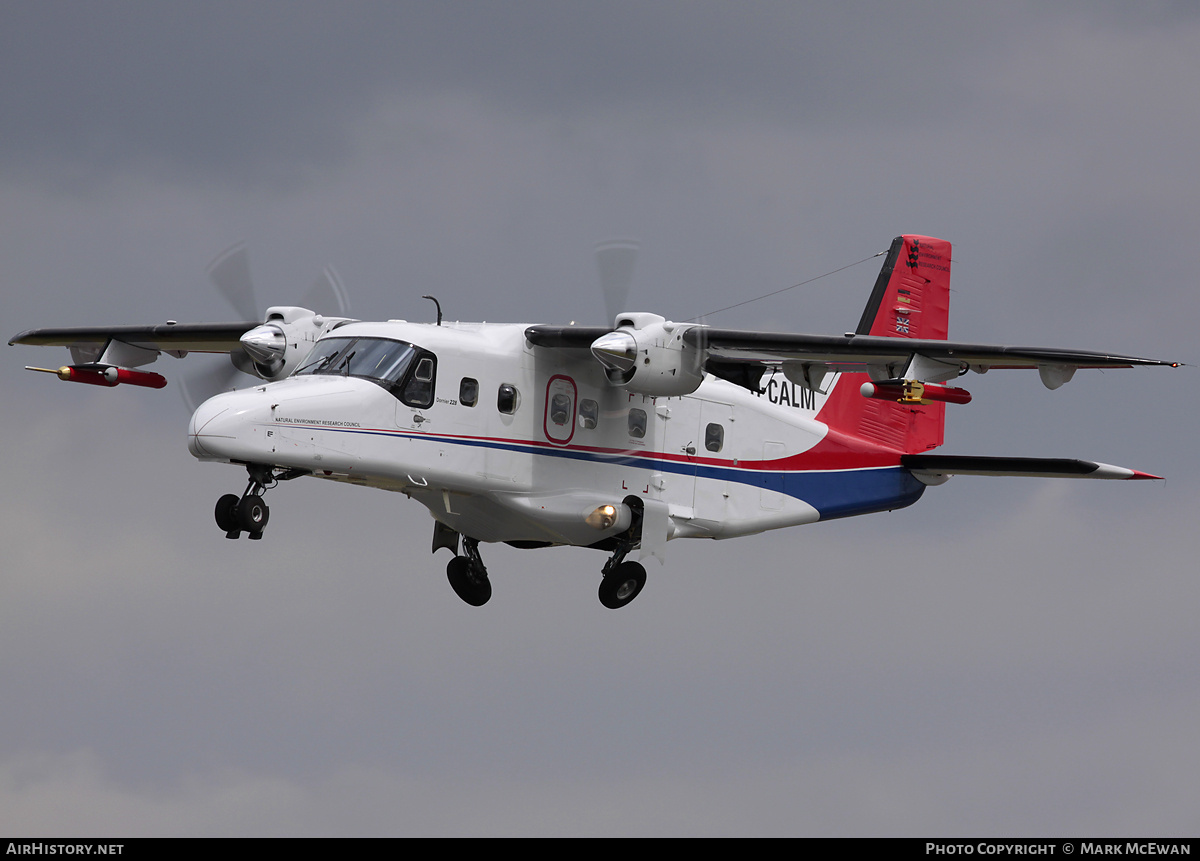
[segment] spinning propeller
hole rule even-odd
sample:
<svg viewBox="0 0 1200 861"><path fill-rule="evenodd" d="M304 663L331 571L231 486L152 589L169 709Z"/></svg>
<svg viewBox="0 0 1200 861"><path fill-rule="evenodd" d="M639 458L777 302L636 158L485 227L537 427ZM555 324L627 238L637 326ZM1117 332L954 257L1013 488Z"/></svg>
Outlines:
<svg viewBox="0 0 1200 861"><path fill-rule="evenodd" d="M607 314L606 325L612 325L618 315L625 310L640 245L636 240L626 239L615 239L598 243L595 249L595 258Z"/></svg>
<svg viewBox="0 0 1200 861"><path fill-rule="evenodd" d="M239 242L218 256L207 268L208 278L235 311L246 321L262 321L263 313L256 299L249 264L248 253L244 242ZM210 362L207 367L184 374L180 380L180 391L189 410L193 411L204 401L218 393L236 388L239 374L251 374L252 359L245 349L237 349L230 353L229 362ZM342 281L331 267L326 267L299 302L303 307L332 316L349 316L349 302Z"/></svg>

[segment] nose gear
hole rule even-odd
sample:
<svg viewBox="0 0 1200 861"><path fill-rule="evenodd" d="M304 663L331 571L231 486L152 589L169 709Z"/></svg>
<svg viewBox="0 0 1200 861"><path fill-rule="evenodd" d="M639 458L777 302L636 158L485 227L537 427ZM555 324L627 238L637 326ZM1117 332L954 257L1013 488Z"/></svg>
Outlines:
<svg viewBox="0 0 1200 861"><path fill-rule="evenodd" d="M276 471L275 467L258 464L246 464L249 480L247 486L241 497L231 494L225 494L217 501L215 512L216 523L229 539L238 539L244 531L251 540L261 539L263 531L269 520L270 510L263 497L266 491L282 481L309 474L307 470L289 469Z"/></svg>

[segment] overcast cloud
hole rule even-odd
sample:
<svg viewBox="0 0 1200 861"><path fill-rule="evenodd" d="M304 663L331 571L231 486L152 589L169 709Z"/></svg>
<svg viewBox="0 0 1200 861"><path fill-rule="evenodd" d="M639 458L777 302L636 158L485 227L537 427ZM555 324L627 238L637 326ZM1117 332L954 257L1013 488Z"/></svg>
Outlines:
<svg viewBox="0 0 1200 861"><path fill-rule="evenodd" d="M1028 373L971 377L972 405L950 409L945 453L1085 457L1167 475L1165 483L956 478L907 510L726 542L675 542L634 605L612 613L595 601L601 553L485 547L496 595L482 610L458 601L429 552L429 514L400 496L303 479L272 491L272 525L262 542L225 541L211 521L215 498L245 485L239 470L195 463L185 448L186 412L174 392L66 386L20 367L62 363L63 350L9 347L3 383L4 494L0 495L0 831L52 835L1193 835L1200 798L1197 471L1191 436L1198 404L1194 369L1085 372L1054 393ZM598 240L635 236L642 244L631 305L678 319L829 334L854 326L879 260L720 315L709 312L866 259L903 231L942 236L955 244L952 338L1115 351L1196 363L1200 20L1190 3L1012 3L984 10L953 3L246 3L0 2L0 310L8 338L29 327L235 318L204 278L205 264L236 241L247 240L261 304L295 302L326 264L338 268L359 317L432 319L431 292L454 319L557 323L603 319L591 249ZM175 382L187 364L165 357L154 367Z"/></svg>

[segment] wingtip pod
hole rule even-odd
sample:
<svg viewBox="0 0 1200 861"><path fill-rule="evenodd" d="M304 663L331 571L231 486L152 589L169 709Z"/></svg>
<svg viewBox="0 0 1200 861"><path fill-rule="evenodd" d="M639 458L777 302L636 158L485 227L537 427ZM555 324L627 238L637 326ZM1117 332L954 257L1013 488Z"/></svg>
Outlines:
<svg viewBox="0 0 1200 861"><path fill-rule="evenodd" d="M936 402L960 404L971 403L972 395L964 389L911 380L891 380L893 381L866 382L861 385L860 392L863 398L895 401L907 405L926 405Z"/></svg>
<svg viewBox="0 0 1200 861"><path fill-rule="evenodd" d="M29 370L55 374L60 380L109 387L114 387L122 383L136 386L159 389L164 388L167 384L166 378L156 373L111 366L104 368L85 368L74 366L65 366L55 369L25 366Z"/></svg>

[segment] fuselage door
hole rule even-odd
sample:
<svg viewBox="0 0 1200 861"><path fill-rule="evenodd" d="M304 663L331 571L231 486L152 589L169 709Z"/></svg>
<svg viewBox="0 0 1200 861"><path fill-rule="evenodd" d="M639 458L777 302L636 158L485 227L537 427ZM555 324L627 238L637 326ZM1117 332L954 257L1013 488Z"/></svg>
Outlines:
<svg viewBox="0 0 1200 861"><path fill-rule="evenodd" d="M562 445L569 443L574 436L576 419L577 388L572 378L562 374L552 376L547 384L544 407L543 428L545 436L550 442Z"/></svg>
<svg viewBox="0 0 1200 861"><path fill-rule="evenodd" d="M734 453L737 449L736 426L733 405L706 400L702 402L697 436L700 443L699 453L707 462L698 469L694 498L694 516L698 519L720 522L726 517L729 492L727 469L734 464Z"/></svg>

